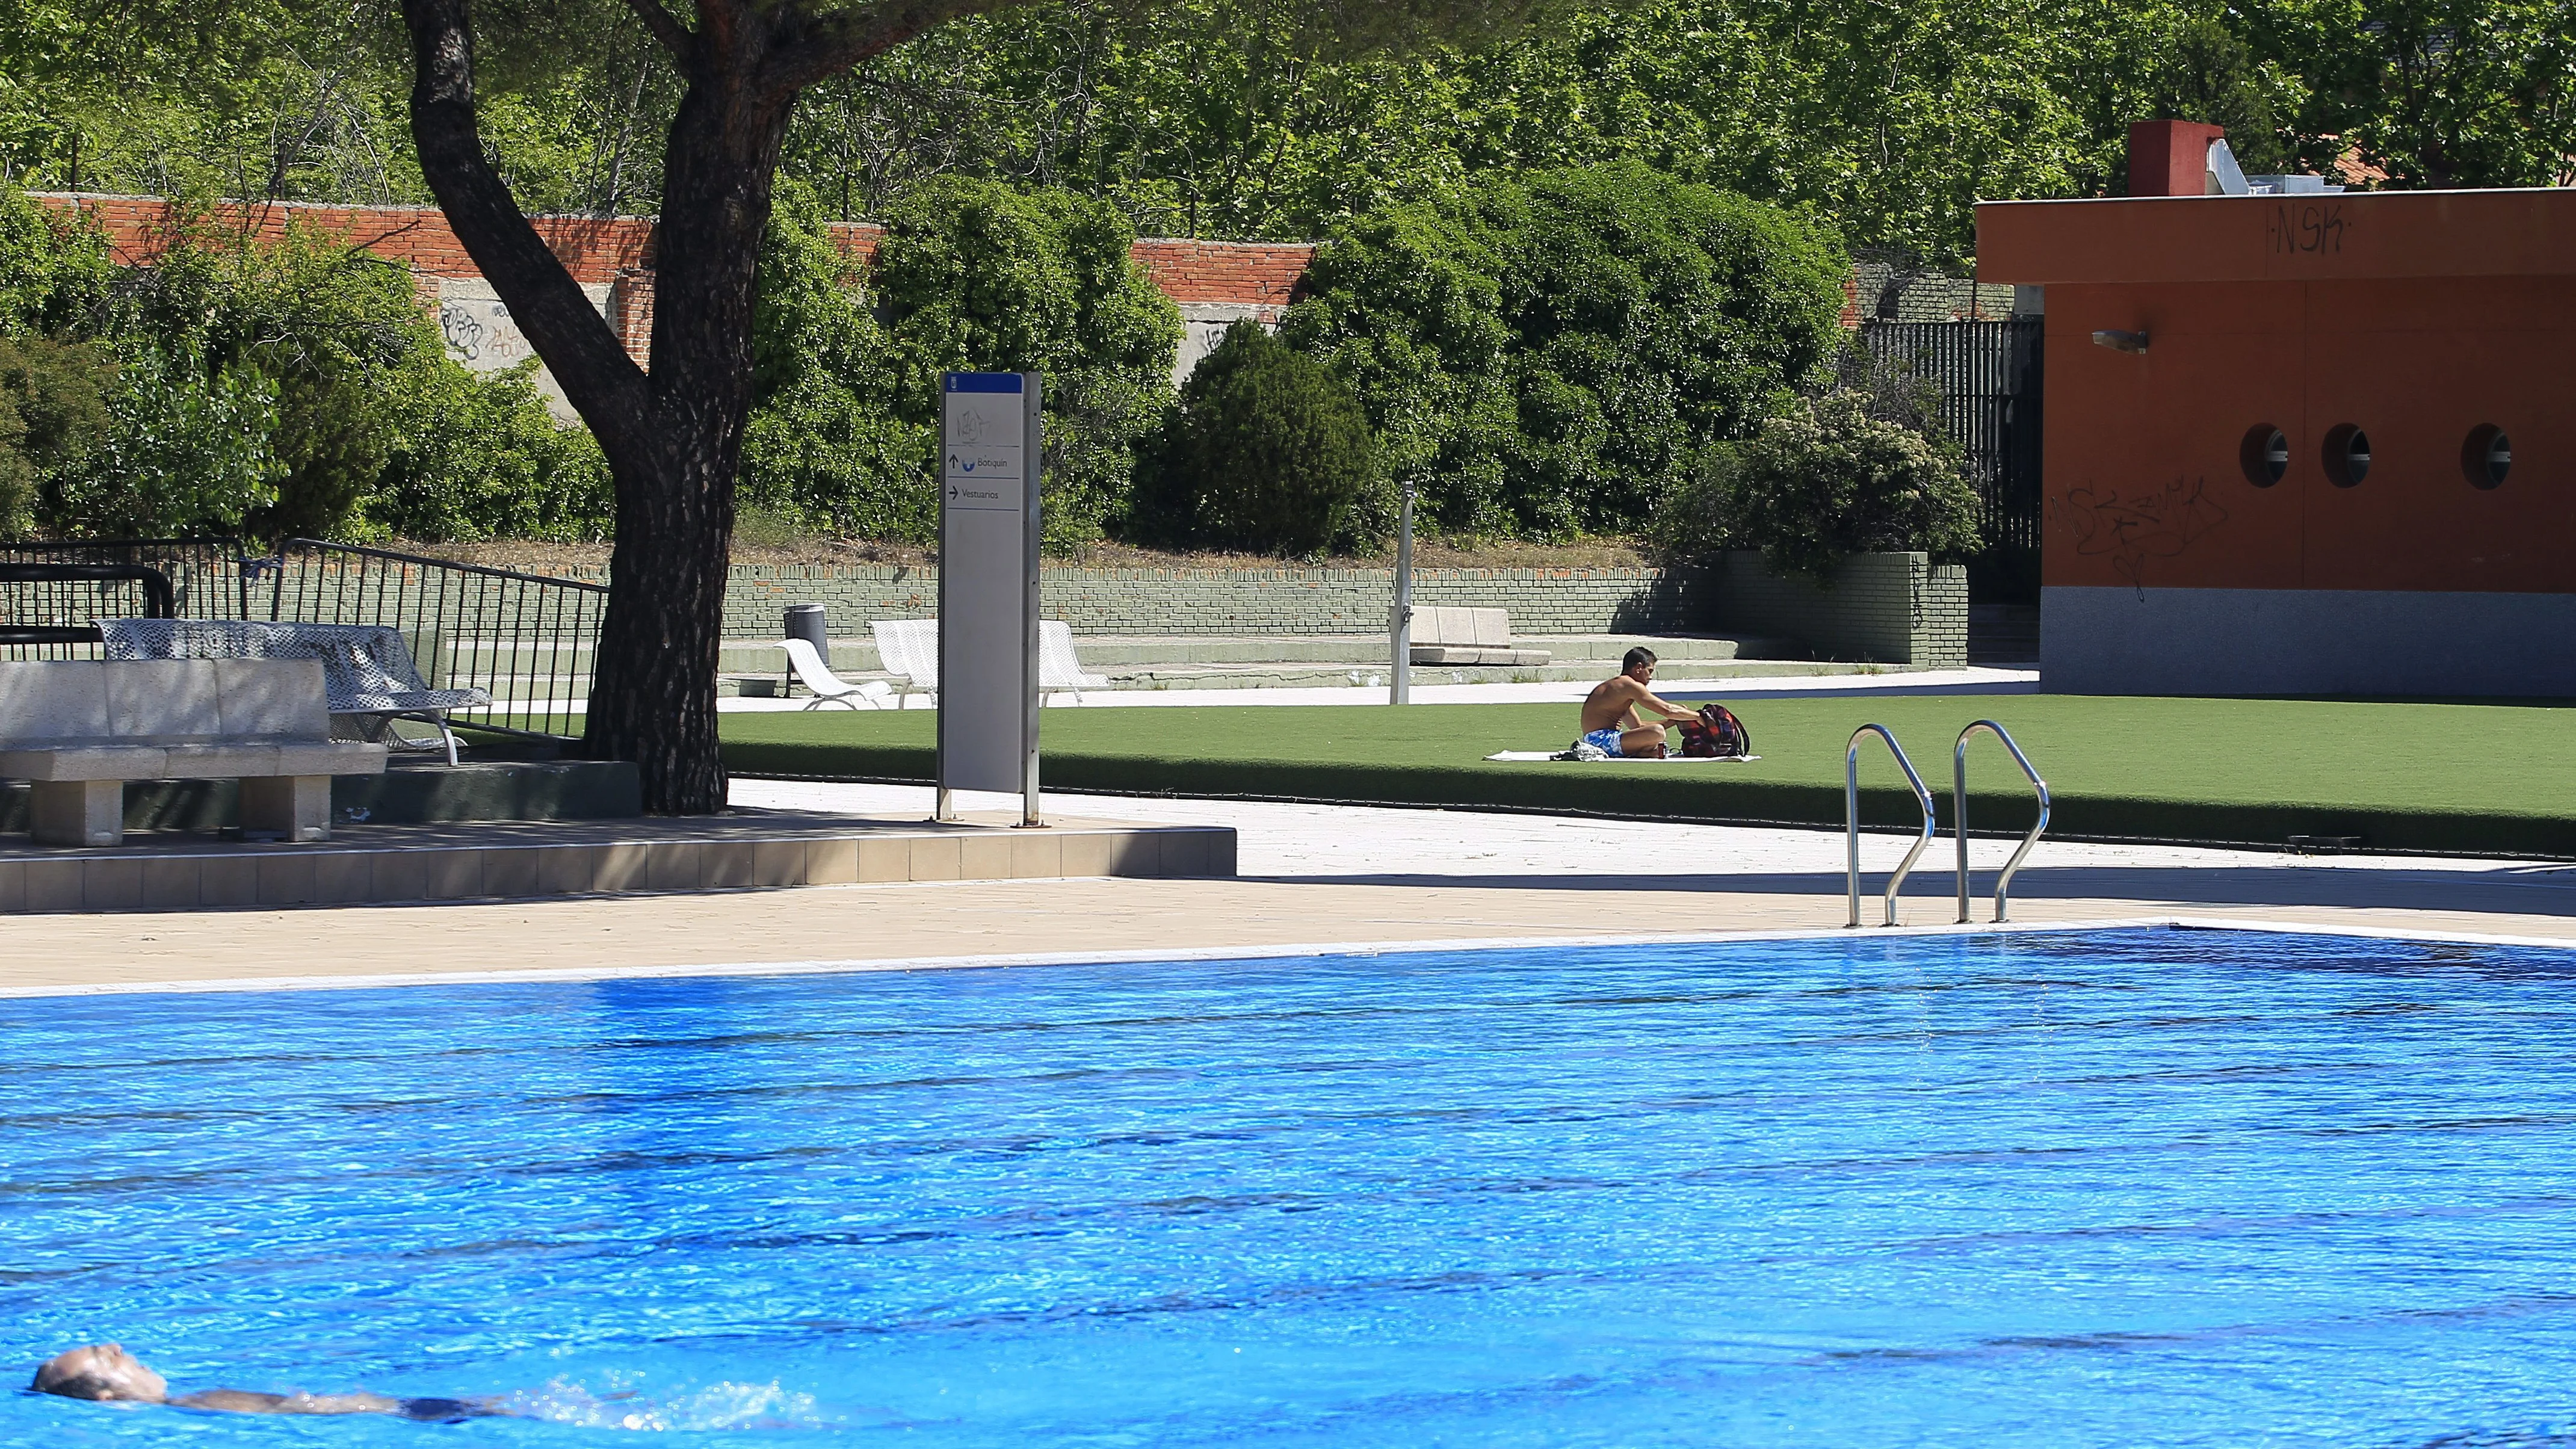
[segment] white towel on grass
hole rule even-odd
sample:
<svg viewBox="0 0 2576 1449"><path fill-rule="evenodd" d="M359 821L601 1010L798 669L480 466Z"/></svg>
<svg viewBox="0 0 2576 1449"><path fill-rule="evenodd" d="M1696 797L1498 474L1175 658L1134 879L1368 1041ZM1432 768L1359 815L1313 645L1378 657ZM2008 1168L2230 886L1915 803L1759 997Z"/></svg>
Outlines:
<svg viewBox="0 0 2576 1449"><path fill-rule="evenodd" d="M1658 759L1651 757L1604 756L1602 761L1613 763L1671 763L1710 764L1747 763L1760 760L1760 756L1696 757L1673 754ZM1523 762L1558 761L1565 755L1565 751L1502 751L1482 758L1490 761Z"/></svg>

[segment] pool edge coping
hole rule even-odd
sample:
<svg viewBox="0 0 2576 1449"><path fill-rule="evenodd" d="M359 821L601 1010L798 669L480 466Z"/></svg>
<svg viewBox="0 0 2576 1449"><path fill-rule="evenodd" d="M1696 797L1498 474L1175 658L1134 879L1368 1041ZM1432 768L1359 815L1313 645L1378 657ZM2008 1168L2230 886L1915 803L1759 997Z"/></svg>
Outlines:
<svg viewBox="0 0 2576 1449"><path fill-rule="evenodd" d="M0 988L0 1000L118 995L363 990L416 986L563 984L618 980L773 977L1055 966L1219 962L1538 948L1582 948L1990 934L2039 934L2147 929L2220 930L2576 950L2576 942L2543 937L2192 915L2157 915L2074 922L1973 922L1884 927L1780 928L1734 931L1289 943L1276 945L1006 953L935 957L809 959L788 961L179 979Z"/></svg>

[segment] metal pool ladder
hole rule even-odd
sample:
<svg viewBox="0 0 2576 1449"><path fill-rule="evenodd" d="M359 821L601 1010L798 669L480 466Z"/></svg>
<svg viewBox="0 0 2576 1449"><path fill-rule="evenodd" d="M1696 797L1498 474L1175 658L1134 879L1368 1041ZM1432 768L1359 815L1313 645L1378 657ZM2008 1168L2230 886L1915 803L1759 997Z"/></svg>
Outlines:
<svg viewBox="0 0 2576 1449"><path fill-rule="evenodd" d="M1954 804L1957 845L1957 883L1958 923L1971 921L1967 813L1967 748L1971 736L1980 729L1989 731L2005 746L2037 794L2038 819L2003 868L1996 884L1994 922L2005 922L2010 881L2047 826L2050 814L2049 787L2002 725L1992 720L1978 720L1963 728L1954 747ZM1854 912L1857 925L1857 898L1854 894ZM1893 922L1893 896L1891 887L1890 909Z"/></svg>
<svg viewBox="0 0 2576 1449"><path fill-rule="evenodd" d="M1912 787L1923 815L1921 833L1889 880L1885 894L1885 926L1897 925L1897 897L1901 883L1936 833L1932 796L1891 731L1884 724L1865 724L1852 735L1846 754L1846 800L1847 810L1849 929L1861 926L1860 883L1860 842L1858 819L1857 762L1863 737L1874 733L1884 741Z"/></svg>

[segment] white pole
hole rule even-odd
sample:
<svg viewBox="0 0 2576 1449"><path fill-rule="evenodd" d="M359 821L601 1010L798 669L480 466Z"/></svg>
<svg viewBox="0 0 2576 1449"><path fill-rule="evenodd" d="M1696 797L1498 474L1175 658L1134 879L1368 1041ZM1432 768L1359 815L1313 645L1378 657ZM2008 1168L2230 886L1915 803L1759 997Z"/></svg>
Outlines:
<svg viewBox="0 0 2576 1449"><path fill-rule="evenodd" d="M1395 600L1392 616L1391 705L1409 704L1410 635L1412 587L1411 569L1414 487L1408 482L1402 487L1395 581Z"/></svg>

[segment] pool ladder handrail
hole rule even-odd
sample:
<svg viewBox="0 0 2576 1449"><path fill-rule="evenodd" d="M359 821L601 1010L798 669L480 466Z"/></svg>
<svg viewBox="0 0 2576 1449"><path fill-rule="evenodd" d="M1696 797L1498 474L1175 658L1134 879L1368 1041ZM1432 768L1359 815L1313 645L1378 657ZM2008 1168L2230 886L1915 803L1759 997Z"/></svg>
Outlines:
<svg viewBox="0 0 2576 1449"><path fill-rule="evenodd" d="M2003 868L1996 884L1993 923L2004 923L2007 918L2008 892L2011 879L2045 830L2050 818L2051 795L2046 783L2002 725L1990 719L1980 719L1963 728L1954 747L1954 804L1957 847L1957 923L1969 923L1972 918L1967 815L1967 747L1972 734L1981 729L1989 731L2005 746L2034 789L2038 800L2038 819Z"/></svg>
<svg viewBox="0 0 2576 1449"><path fill-rule="evenodd" d="M1937 831L1932 796L1893 733L1884 725L1873 723L1862 725L1852 736L1846 751L1846 783L1849 915L1847 929L1861 926L1860 887L1860 844L1858 813L1857 762L1863 737L1873 733L1883 740L1914 790L1923 818L1921 833L1888 881L1885 893L1885 926L1897 926L1897 898L1902 882L1926 847L1933 842Z"/></svg>

